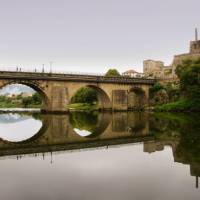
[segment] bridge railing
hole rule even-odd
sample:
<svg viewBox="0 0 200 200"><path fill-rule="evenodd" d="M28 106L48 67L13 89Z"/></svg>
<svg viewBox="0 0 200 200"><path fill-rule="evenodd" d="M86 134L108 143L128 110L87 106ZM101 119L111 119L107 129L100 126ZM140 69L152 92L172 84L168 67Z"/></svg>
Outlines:
<svg viewBox="0 0 200 200"><path fill-rule="evenodd" d="M82 79L80 80L94 81L94 80L98 82L123 82L121 83L129 82L133 82L138 83L136 82L141 82L142 80L146 82L151 83L155 81L155 79L146 77L135 77L133 78L125 76L115 77L108 77L104 75L106 74L88 73L77 72L61 71L55 71L55 70L51 72L41 71L31 69L19 68L0 68L0 76L5 76L5 75L9 76L25 77L32 76L30 77L47 78L61 78L65 79L67 78L71 80Z"/></svg>
<svg viewBox="0 0 200 200"><path fill-rule="evenodd" d="M33 69L32 67L32 69L28 68L16 67L2 67L1 66L0 71L9 72L22 72L43 74L45 73L46 74L65 74L80 75L84 75L99 76L103 76L105 75L104 73L100 73L84 72L71 71L61 70L49 70L38 68Z"/></svg>

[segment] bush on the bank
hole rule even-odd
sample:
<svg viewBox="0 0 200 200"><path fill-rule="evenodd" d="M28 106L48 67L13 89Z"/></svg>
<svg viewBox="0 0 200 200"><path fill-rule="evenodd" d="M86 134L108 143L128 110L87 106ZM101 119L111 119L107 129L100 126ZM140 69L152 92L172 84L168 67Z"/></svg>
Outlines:
<svg viewBox="0 0 200 200"><path fill-rule="evenodd" d="M153 105L157 105L161 104L168 103L169 99L168 100L168 95L166 91L167 90L161 89L163 90L160 90L154 93L153 97L151 99L151 104Z"/></svg>
<svg viewBox="0 0 200 200"><path fill-rule="evenodd" d="M28 108L28 104L29 106L32 102L32 98L30 97L26 97L22 99L23 106L26 108L27 106Z"/></svg>
<svg viewBox="0 0 200 200"><path fill-rule="evenodd" d="M71 103L90 103L90 104L98 101L97 94L96 90L92 88L86 87L79 89L76 93L72 98Z"/></svg>
<svg viewBox="0 0 200 200"><path fill-rule="evenodd" d="M194 110L194 112L198 111L199 113L200 109L200 105L199 102L191 101L184 99L182 100L181 100L174 102L169 103L161 105L155 107L155 111L167 111L180 112L189 111L193 112Z"/></svg>
<svg viewBox="0 0 200 200"><path fill-rule="evenodd" d="M154 93L159 91L160 90L164 89L164 86L159 83L159 82L155 83L150 89L150 93Z"/></svg>
<svg viewBox="0 0 200 200"><path fill-rule="evenodd" d="M157 105L165 103L167 103L169 99L167 92L164 86L158 82L154 85L154 86L150 88L150 104L153 105Z"/></svg>
<svg viewBox="0 0 200 200"><path fill-rule="evenodd" d="M34 104L38 104L36 105L41 104L42 104L42 99L40 95L39 96L39 92L38 94L37 92L33 94L32 97L32 103Z"/></svg>
<svg viewBox="0 0 200 200"><path fill-rule="evenodd" d="M37 93L35 93L31 96L27 97L23 97L22 99L22 103L25 108L30 106L31 105L41 105L42 104L42 100L39 94Z"/></svg>
<svg viewBox="0 0 200 200"><path fill-rule="evenodd" d="M168 95L168 98L169 102L174 102L179 100L180 98L180 90L178 86L170 83L166 85L165 88L166 91Z"/></svg>

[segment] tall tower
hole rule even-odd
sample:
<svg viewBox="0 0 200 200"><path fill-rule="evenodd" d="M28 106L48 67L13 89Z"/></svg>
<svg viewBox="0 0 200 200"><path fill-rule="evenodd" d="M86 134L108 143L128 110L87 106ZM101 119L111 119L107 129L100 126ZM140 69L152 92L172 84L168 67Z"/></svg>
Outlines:
<svg viewBox="0 0 200 200"><path fill-rule="evenodd" d="M198 41L198 30L199 29L195 28L195 41Z"/></svg>
<svg viewBox="0 0 200 200"><path fill-rule="evenodd" d="M200 54L200 40L198 40L198 30L199 29L195 28L195 40L190 42L190 54Z"/></svg>

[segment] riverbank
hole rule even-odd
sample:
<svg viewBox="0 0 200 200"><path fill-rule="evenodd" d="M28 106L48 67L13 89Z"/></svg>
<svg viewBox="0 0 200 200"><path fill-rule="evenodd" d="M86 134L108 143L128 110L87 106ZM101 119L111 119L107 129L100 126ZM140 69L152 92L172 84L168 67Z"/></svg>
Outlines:
<svg viewBox="0 0 200 200"><path fill-rule="evenodd" d="M11 103L4 102L0 102L0 109L4 109L15 108L41 108L41 105L39 104L30 104L26 106L22 105L24 104L19 103L15 103L9 102Z"/></svg>
<svg viewBox="0 0 200 200"><path fill-rule="evenodd" d="M179 101L168 103L160 105L153 106L151 107L147 107L143 109L135 110L126 110L129 111L136 111L143 112L141 111L154 112L200 112L200 103L192 101L186 100L179 100ZM78 103L74 103L67 106L68 109L72 111L96 111L100 110L98 106L98 104L79 103Z"/></svg>
<svg viewBox="0 0 200 200"><path fill-rule="evenodd" d="M0 113L41 113L41 109L37 108L0 108Z"/></svg>
<svg viewBox="0 0 200 200"><path fill-rule="evenodd" d="M143 109L135 110L126 110L129 111L134 111L141 112L145 111L150 112L200 112L200 102L194 102L186 100L179 100L179 101L158 105L147 107ZM19 112L22 111L36 111L40 110L41 106L42 105L37 105L31 104L26 107L20 104L0 104L0 112L4 112L15 111ZM68 110L71 111L81 111L88 112L95 111L99 111L100 109L98 105L99 104L80 103L76 103L67 105ZM111 112L113 111L111 110L110 110ZM115 112L117 111L116 109Z"/></svg>
<svg viewBox="0 0 200 200"><path fill-rule="evenodd" d="M169 103L161 105L159 105L155 106L152 110L156 112L200 112L200 102L198 101L181 100L178 101Z"/></svg>
<svg viewBox="0 0 200 200"><path fill-rule="evenodd" d="M39 94L37 93L35 93L31 96L24 97L22 94L10 96L0 95L0 108L41 108L42 102L42 100Z"/></svg>
<svg viewBox="0 0 200 200"><path fill-rule="evenodd" d="M72 103L74 104L70 104L66 107L70 110L85 111L94 111L99 110L98 104L81 103Z"/></svg>

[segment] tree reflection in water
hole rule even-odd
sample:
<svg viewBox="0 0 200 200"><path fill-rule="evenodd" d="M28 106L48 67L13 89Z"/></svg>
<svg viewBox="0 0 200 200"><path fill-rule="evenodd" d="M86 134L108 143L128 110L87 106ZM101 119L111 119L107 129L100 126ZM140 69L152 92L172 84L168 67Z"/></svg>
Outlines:
<svg viewBox="0 0 200 200"><path fill-rule="evenodd" d="M71 112L70 115L69 119L70 123L73 127L76 132L82 136L88 136L95 133L96 128L98 121L98 113L96 112Z"/></svg>
<svg viewBox="0 0 200 200"><path fill-rule="evenodd" d="M106 113L90 112L71 112L69 116L69 121L72 127L74 128L75 132L81 136L86 137L92 138L96 137L104 132L108 125L109 125L111 118L110 114Z"/></svg>
<svg viewBox="0 0 200 200"><path fill-rule="evenodd" d="M190 172L192 176L196 176L196 187L198 187L198 178L200 175L200 116L197 114L192 114L188 115L182 114L167 114L161 113L159 114L155 114L151 116L150 123L150 130L154 132L155 140L160 141L167 143L171 142L171 146L173 150L173 154L175 162L177 162L190 165Z"/></svg>

